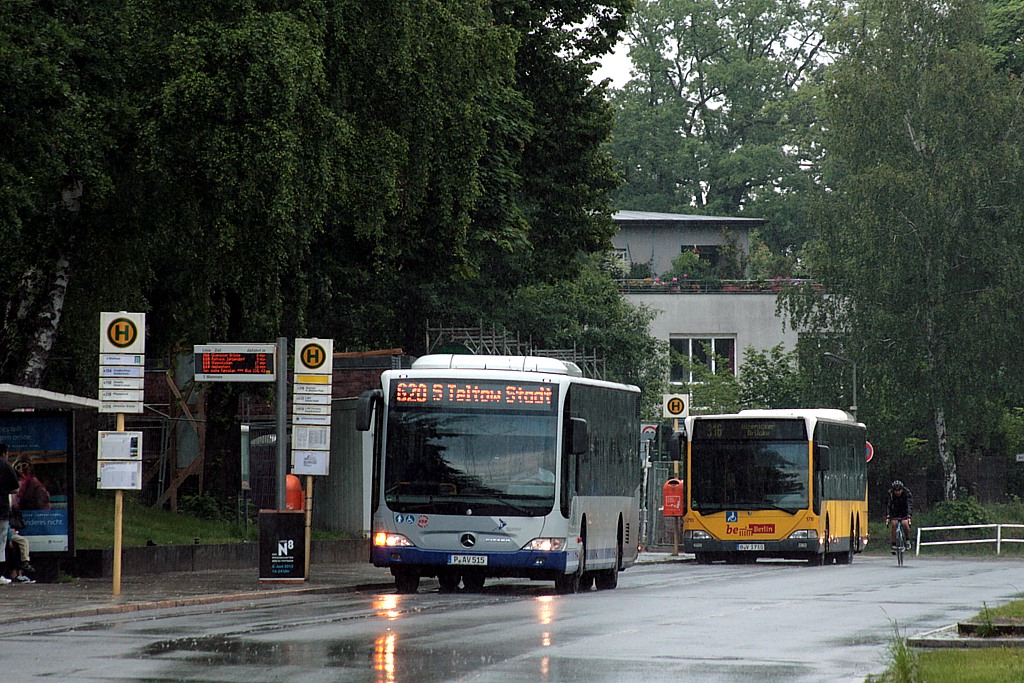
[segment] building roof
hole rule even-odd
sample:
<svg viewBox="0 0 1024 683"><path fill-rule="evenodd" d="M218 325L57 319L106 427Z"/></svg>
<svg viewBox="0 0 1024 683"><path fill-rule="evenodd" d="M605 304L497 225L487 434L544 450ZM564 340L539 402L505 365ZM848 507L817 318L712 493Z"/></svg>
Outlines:
<svg viewBox="0 0 1024 683"><path fill-rule="evenodd" d="M617 211L612 217L614 222L635 222L675 224L683 222L700 223L732 224L738 227L752 227L764 224L765 220L761 218L739 218L719 216L699 215L636 211Z"/></svg>
<svg viewBox="0 0 1024 683"><path fill-rule="evenodd" d="M100 400L10 384L0 383L0 411L8 411L24 409L45 410L100 409Z"/></svg>

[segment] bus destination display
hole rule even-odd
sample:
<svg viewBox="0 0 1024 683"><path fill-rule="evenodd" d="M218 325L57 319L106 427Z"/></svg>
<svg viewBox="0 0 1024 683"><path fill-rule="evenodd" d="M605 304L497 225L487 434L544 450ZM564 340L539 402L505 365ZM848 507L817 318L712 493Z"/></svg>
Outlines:
<svg viewBox="0 0 1024 683"><path fill-rule="evenodd" d="M491 381L474 381L435 379L403 380L394 382L392 386L392 403L397 406L408 407L418 406L441 407L454 407L519 410L533 410L544 412L553 410L556 403L556 387L550 384Z"/></svg>
<svg viewBox="0 0 1024 683"><path fill-rule="evenodd" d="M276 380L275 353L276 347L272 345L223 344L210 346L194 346L195 381L272 381Z"/></svg>
<svg viewBox="0 0 1024 683"><path fill-rule="evenodd" d="M787 420L769 419L728 419L702 420L698 418L694 423L694 439L715 440L759 440L776 441L795 440L802 441L807 439L804 421L800 419Z"/></svg>

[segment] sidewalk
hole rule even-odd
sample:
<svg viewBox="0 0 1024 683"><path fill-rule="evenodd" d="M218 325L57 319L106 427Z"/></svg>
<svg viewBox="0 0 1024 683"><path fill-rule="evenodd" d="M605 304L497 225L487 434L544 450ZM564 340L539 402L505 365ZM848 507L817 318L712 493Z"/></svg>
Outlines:
<svg viewBox="0 0 1024 683"><path fill-rule="evenodd" d="M394 583L389 571L366 563L346 563L342 564L315 564L310 567L310 579L304 582L260 583L257 568L166 573L146 575L122 576L119 596L113 596L113 578L76 578L66 583L38 583L27 585L0 585L0 605L6 622L96 615L271 597L278 595L352 591L360 589L383 591L393 589Z"/></svg>
<svg viewBox="0 0 1024 683"><path fill-rule="evenodd" d="M0 605L6 622L119 613L141 610L267 598L282 595L329 593L361 590L392 592L395 584L389 570L375 567L369 563L311 564L309 581L294 583L260 583L257 568L166 573L145 575L122 576L120 596L114 597L112 578L76 578L67 583L39 583L28 585L0 585ZM668 553L646 552L641 554L638 562L684 561L683 556L672 556Z"/></svg>

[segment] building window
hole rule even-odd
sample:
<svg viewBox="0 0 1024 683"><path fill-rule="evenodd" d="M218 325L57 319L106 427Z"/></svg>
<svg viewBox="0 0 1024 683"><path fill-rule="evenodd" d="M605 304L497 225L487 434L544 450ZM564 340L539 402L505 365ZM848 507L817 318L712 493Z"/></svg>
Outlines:
<svg viewBox="0 0 1024 683"><path fill-rule="evenodd" d="M719 337L672 337L669 344L673 352L670 373L670 382L689 383L696 381L686 365L680 362L680 358L689 360L693 365L702 365L714 374L726 372L735 373L735 339Z"/></svg>
<svg viewBox="0 0 1024 683"><path fill-rule="evenodd" d="M681 245L680 252L683 253L690 252L696 254L701 260L706 261L715 269L720 265L722 259L721 250L721 245Z"/></svg>

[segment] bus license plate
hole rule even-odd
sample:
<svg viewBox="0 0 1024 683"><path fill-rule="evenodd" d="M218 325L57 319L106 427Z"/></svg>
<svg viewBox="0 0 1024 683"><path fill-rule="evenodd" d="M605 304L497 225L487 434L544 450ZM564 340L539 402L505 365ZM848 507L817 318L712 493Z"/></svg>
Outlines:
<svg viewBox="0 0 1024 683"><path fill-rule="evenodd" d="M449 555L448 565L460 565L485 566L488 564L487 560L487 556L481 555Z"/></svg>
<svg viewBox="0 0 1024 683"><path fill-rule="evenodd" d="M765 549L765 545L762 543L738 543L736 549L739 551L762 551Z"/></svg>

